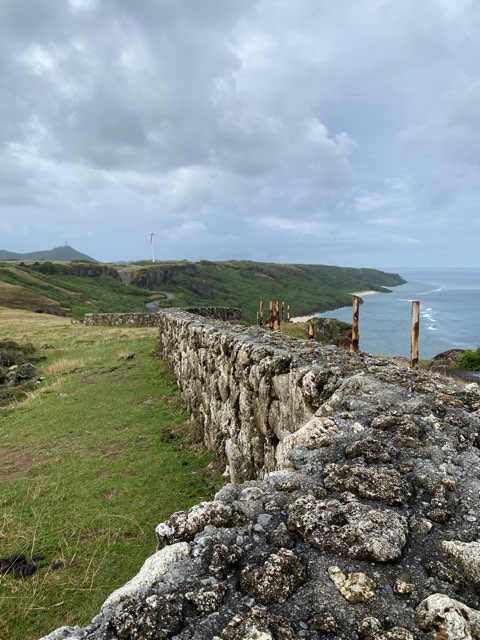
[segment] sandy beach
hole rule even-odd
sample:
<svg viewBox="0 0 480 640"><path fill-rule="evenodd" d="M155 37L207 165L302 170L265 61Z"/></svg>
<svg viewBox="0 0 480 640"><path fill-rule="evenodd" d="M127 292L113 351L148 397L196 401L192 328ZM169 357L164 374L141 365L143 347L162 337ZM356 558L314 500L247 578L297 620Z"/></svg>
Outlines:
<svg viewBox="0 0 480 640"><path fill-rule="evenodd" d="M293 317L289 320L293 323L304 323L311 319L316 317L317 314L313 314L304 316L301 316Z"/></svg>
<svg viewBox="0 0 480 640"><path fill-rule="evenodd" d="M309 319L314 318L321 312L313 313L310 315L292 317L291 320L292 323L303 323L308 322ZM361 297L365 296L372 295L379 293L378 291L370 290L363 291L353 292L351 295L355 295Z"/></svg>

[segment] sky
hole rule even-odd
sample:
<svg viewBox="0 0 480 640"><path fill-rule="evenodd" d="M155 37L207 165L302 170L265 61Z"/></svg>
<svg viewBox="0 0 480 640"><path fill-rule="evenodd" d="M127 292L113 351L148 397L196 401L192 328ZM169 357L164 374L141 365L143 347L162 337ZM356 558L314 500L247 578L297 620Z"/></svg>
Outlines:
<svg viewBox="0 0 480 640"><path fill-rule="evenodd" d="M99 260L137 260L151 256L150 233L154 232L157 259L239 259L374 267L403 266L479 266L480 215L480 2L472 0L134 0L0 0L0 249L21 252L47 249L67 243Z"/></svg>

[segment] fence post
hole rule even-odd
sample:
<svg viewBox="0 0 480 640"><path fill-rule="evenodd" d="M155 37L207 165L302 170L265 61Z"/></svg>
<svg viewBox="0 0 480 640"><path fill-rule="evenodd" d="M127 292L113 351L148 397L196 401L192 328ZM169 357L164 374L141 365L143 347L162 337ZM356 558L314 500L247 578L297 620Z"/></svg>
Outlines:
<svg viewBox="0 0 480 640"><path fill-rule="evenodd" d="M420 305L420 301L412 301L412 313L411 336L411 352L410 365L412 369L418 366L419 358L419 335Z"/></svg>
<svg viewBox="0 0 480 640"><path fill-rule="evenodd" d="M353 305L352 328L352 339L351 350L354 352L358 352L359 348L359 311L361 299L359 296L353 295Z"/></svg>
<svg viewBox="0 0 480 640"><path fill-rule="evenodd" d="M282 323L285 322L285 303L286 302L282 301L281 306L281 319Z"/></svg>
<svg viewBox="0 0 480 640"><path fill-rule="evenodd" d="M287 322L290 322L290 305L288 305L287 308Z"/></svg>
<svg viewBox="0 0 480 640"><path fill-rule="evenodd" d="M259 309L259 325L262 326L264 325L264 311L263 307L264 305L263 300L260 300Z"/></svg>
<svg viewBox="0 0 480 640"><path fill-rule="evenodd" d="M273 301L271 300L269 300L269 313L270 311L269 320L269 329L272 330L273 330L274 326L274 322L273 305Z"/></svg>
<svg viewBox="0 0 480 640"><path fill-rule="evenodd" d="M309 319L308 322L308 339L310 340L314 340L315 338L315 326L314 321L313 319Z"/></svg>
<svg viewBox="0 0 480 640"><path fill-rule="evenodd" d="M276 331L280 331L280 322L279 307L279 303L277 300L274 305L274 330Z"/></svg>

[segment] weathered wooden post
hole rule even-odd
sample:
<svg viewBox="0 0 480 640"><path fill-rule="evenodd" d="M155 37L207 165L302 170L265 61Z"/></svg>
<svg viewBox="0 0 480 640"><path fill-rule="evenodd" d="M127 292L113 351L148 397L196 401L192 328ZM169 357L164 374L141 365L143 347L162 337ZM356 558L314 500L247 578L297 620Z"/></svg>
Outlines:
<svg viewBox="0 0 480 640"><path fill-rule="evenodd" d="M412 312L411 335L411 352L410 365L412 369L418 366L419 358L419 342L420 308L420 301L412 301Z"/></svg>
<svg viewBox="0 0 480 640"><path fill-rule="evenodd" d="M290 305L288 305L287 308L287 322L290 322Z"/></svg>
<svg viewBox="0 0 480 640"><path fill-rule="evenodd" d="M280 302L276 301L274 307L274 330L276 331L280 331L280 320L279 307L279 303Z"/></svg>
<svg viewBox="0 0 480 640"><path fill-rule="evenodd" d="M274 321L273 306L273 302L271 299L269 302L269 313L270 311L269 320L269 329L272 330L273 330L274 326Z"/></svg>
<svg viewBox="0 0 480 640"><path fill-rule="evenodd" d="M314 340L315 338L315 324L313 319L309 319L308 322L308 339L310 340Z"/></svg>
<svg viewBox="0 0 480 640"><path fill-rule="evenodd" d="M263 300L260 300L259 309L259 325L262 326L264 325L264 313L263 304L264 306Z"/></svg>
<svg viewBox="0 0 480 640"><path fill-rule="evenodd" d="M286 302L282 301L281 306L281 319L282 323L285 322L285 303Z"/></svg>
<svg viewBox="0 0 480 640"><path fill-rule="evenodd" d="M360 296L353 295L353 305L352 328L352 339L351 350L358 353L359 347L359 311L361 300Z"/></svg>

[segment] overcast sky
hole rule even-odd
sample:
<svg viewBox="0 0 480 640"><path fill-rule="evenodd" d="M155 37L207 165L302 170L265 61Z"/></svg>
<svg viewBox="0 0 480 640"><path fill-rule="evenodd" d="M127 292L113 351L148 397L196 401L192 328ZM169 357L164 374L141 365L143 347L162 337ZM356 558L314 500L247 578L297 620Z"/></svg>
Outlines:
<svg viewBox="0 0 480 640"><path fill-rule="evenodd" d="M480 228L480 1L468 0L0 0L0 248L23 252L68 244L100 260L130 260L148 257L150 232L155 232L157 258L247 259L360 266L479 266Z"/></svg>

